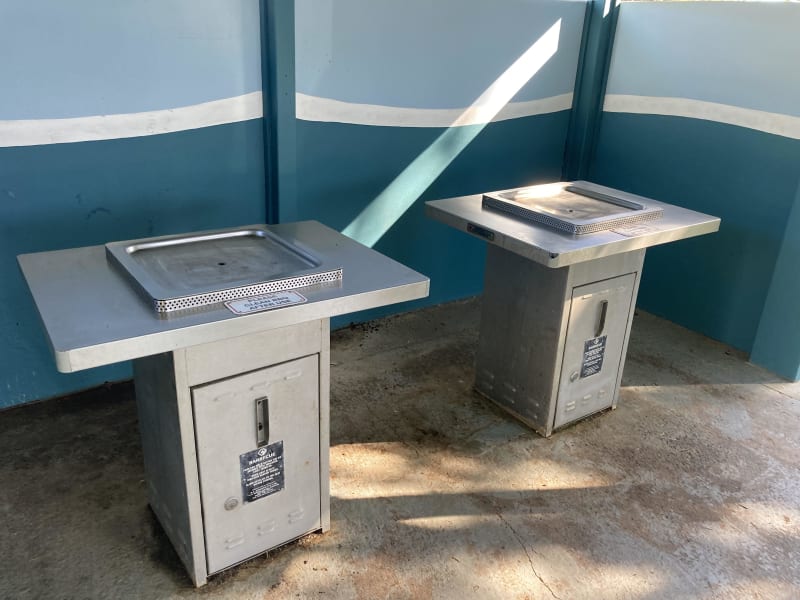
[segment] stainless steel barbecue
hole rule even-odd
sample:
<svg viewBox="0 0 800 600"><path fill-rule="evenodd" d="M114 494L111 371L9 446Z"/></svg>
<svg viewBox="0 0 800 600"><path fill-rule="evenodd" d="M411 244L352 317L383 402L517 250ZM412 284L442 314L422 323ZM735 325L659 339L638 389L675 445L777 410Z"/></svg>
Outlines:
<svg viewBox="0 0 800 600"><path fill-rule="evenodd" d="M555 183L430 202L426 204L429 216L489 242L485 272L480 336L476 356L476 390L547 437L556 429L616 405L646 247L717 231L720 219L584 181Z"/></svg>
<svg viewBox="0 0 800 600"><path fill-rule="evenodd" d="M149 503L196 585L204 585L208 576L313 531L330 529L329 448L329 317L426 296L429 279L314 221L273 225L263 225L113 243L100 246L23 255L18 259L43 321L60 371L70 372L132 359ZM163 310L175 318L162 319ZM343 269L351 275L341 280Z"/></svg>

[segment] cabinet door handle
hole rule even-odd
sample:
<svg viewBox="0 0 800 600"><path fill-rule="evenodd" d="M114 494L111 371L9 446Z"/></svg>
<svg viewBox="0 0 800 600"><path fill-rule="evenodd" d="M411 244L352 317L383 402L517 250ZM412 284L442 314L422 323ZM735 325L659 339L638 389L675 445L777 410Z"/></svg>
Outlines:
<svg viewBox="0 0 800 600"><path fill-rule="evenodd" d="M603 300L600 304L600 312L599 319L595 333L595 337L601 336L604 330L605 326L606 319L608 306L608 300Z"/></svg>
<svg viewBox="0 0 800 600"><path fill-rule="evenodd" d="M269 438L269 421L268 398L265 396L260 398L256 399L255 407L256 415L256 431L257 447L261 447L268 444Z"/></svg>

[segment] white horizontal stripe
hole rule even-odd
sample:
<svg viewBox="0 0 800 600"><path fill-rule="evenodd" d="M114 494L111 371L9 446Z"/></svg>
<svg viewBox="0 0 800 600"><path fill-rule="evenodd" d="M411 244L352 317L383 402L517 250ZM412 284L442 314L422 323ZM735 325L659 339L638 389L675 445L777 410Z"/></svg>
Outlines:
<svg viewBox="0 0 800 600"><path fill-rule="evenodd" d="M610 94L605 96L604 111L686 117L713 121L757 130L768 133L796 139L800 139L800 117L745 108L724 104L684 98Z"/></svg>
<svg viewBox="0 0 800 600"><path fill-rule="evenodd" d="M459 125L482 125L488 121L481 120L482 108L479 104L465 108L437 109L408 108L346 102L296 93L296 115L298 119L309 121L330 122L378 126L403 127L424 127L445 128L453 126L457 121ZM572 92L561 95L529 101L509 103L492 118L492 122L569 110L572 104Z"/></svg>
<svg viewBox="0 0 800 600"><path fill-rule="evenodd" d="M234 97L188 106L162 110L134 113L55 119L17 120L0 120L0 147L29 146L127 138L170 133L260 118L263 114L262 95L260 91Z"/></svg>

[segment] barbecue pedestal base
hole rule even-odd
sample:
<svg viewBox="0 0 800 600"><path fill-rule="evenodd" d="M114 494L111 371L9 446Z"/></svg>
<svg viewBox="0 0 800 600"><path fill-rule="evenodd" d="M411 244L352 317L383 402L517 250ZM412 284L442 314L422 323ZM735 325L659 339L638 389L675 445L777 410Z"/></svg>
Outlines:
<svg viewBox="0 0 800 600"><path fill-rule="evenodd" d="M544 436L548 436L556 429L592 414L616 406L619 387L645 252L640 250L554 269L543 266L491 244L488 248L479 340L476 361L476 390Z"/></svg>
<svg viewBox="0 0 800 600"><path fill-rule="evenodd" d="M149 503L197 587L204 584L208 576L306 534L329 529L329 320L324 319L140 358L134 361L135 384Z"/></svg>

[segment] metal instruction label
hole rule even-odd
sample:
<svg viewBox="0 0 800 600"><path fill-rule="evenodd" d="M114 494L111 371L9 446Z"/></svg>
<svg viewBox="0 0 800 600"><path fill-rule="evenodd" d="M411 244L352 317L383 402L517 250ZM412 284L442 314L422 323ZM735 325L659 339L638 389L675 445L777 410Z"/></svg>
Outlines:
<svg viewBox="0 0 800 600"><path fill-rule="evenodd" d="M229 310L235 314L240 315L269 310L297 304L305 303L307 299L299 293L292 291L280 291L241 299L226 301L225 305Z"/></svg>
<svg viewBox="0 0 800 600"><path fill-rule="evenodd" d="M249 503L276 493L284 489L285 480L284 471L284 461L283 440L240 455L240 468L243 503Z"/></svg>
<svg viewBox="0 0 800 600"><path fill-rule="evenodd" d="M663 230L661 226L649 224L634 224L632 225L620 226L610 230L616 233L628 237L634 237L659 232Z"/></svg>
<svg viewBox="0 0 800 600"><path fill-rule="evenodd" d="M585 378L598 373L601 371L606 347L607 335L590 339L585 342L580 374L580 378Z"/></svg>

